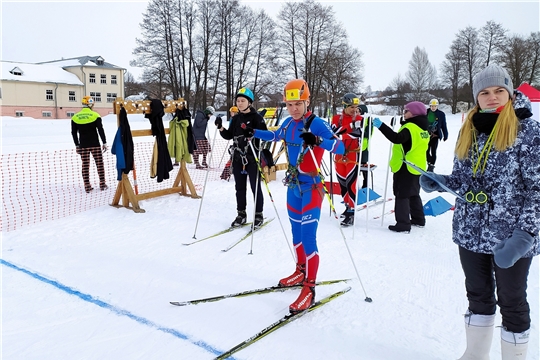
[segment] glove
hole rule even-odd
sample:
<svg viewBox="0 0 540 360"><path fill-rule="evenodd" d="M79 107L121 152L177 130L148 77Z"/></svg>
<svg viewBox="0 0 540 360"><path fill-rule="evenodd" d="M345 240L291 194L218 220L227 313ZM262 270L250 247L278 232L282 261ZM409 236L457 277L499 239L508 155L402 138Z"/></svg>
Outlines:
<svg viewBox="0 0 540 360"><path fill-rule="evenodd" d="M446 181L444 177L444 176L430 172L427 173L431 176L429 177L426 175L421 175L420 178L420 185L425 192L431 192L435 191L444 192L445 190L441 187L439 183L446 185Z"/></svg>
<svg viewBox="0 0 540 360"><path fill-rule="evenodd" d="M243 133L245 138L252 138L254 135L254 129L252 127L246 126L248 127L243 128Z"/></svg>
<svg viewBox="0 0 540 360"><path fill-rule="evenodd" d="M374 118L372 121L373 126L377 127L375 128L380 128L380 126L384 123L378 118Z"/></svg>
<svg viewBox="0 0 540 360"><path fill-rule="evenodd" d="M78 146L76 146L76 153L80 155L81 153L80 147Z"/></svg>
<svg viewBox="0 0 540 360"><path fill-rule="evenodd" d="M358 128L353 131L349 133L349 136L353 138L357 138L355 139L362 137L362 133L361 129Z"/></svg>
<svg viewBox="0 0 540 360"><path fill-rule="evenodd" d="M340 126L341 127L339 127L334 124L331 125L332 131L333 131L335 135L341 135L346 132L346 131L347 130Z"/></svg>
<svg viewBox="0 0 540 360"><path fill-rule="evenodd" d="M497 266L505 269L512 266L533 247L534 240L533 236L527 232L516 228L513 232L512 236L502 241L493 247L492 249L494 256L494 260Z"/></svg>
<svg viewBox="0 0 540 360"><path fill-rule="evenodd" d="M300 134L300 138L302 138L306 146L314 146L318 145L322 143L322 139L319 137L310 132L302 132L304 133Z"/></svg>
<svg viewBox="0 0 540 360"><path fill-rule="evenodd" d="M106 143L105 142L102 146L102 151L105 152L108 150L108 147Z"/></svg>
<svg viewBox="0 0 540 360"><path fill-rule="evenodd" d="M220 130L222 127L222 118L219 116L215 119L214 123L218 130Z"/></svg>

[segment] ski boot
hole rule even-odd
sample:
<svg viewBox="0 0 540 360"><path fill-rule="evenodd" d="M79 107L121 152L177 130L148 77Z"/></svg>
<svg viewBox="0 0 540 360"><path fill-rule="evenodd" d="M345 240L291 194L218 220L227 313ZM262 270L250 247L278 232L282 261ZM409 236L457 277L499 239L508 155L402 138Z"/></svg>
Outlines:
<svg viewBox="0 0 540 360"><path fill-rule="evenodd" d="M247 216L245 211L238 211L238 214L234 221L231 223L231 227L238 227L246 223L247 221Z"/></svg>
<svg viewBox="0 0 540 360"><path fill-rule="evenodd" d="M399 224L395 224L397 225L390 225L389 224L388 229L394 232L403 233L407 234L410 233L410 227L407 228L406 226Z"/></svg>
<svg viewBox="0 0 540 360"><path fill-rule="evenodd" d="M290 313L295 314L307 310L312 306L315 301L315 280L306 280L303 284L303 286L299 296L296 301L291 304L289 308Z"/></svg>
<svg viewBox="0 0 540 360"><path fill-rule="evenodd" d="M344 218L344 220L339 224L343 227L347 227L353 225L354 225L354 211L350 209L349 210L349 211L345 213Z"/></svg>
<svg viewBox="0 0 540 360"><path fill-rule="evenodd" d="M261 227L264 222L263 212L257 212L255 213L254 224L254 228L258 228Z"/></svg>
<svg viewBox="0 0 540 360"><path fill-rule="evenodd" d="M427 172L433 172L435 167L435 165L433 164L428 163L427 170Z"/></svg>
<svg viewBox="0 0 540 360"><path fill-rule="evenodd" d="M346 207L344 211L340 216L340 218L344 218L346 217L348 213L352 211L352 209L347 206Z"/></svg>
<svg viewBox="0 0 540 360"><path fill-rule="evenodd" d="M287 287L294 286L300 284L304 281L305 277L305 273L306 265L304 264L298 264L297 263L295 272L289 276L280 280L278 284L278 286L283 287Z"/></svg>

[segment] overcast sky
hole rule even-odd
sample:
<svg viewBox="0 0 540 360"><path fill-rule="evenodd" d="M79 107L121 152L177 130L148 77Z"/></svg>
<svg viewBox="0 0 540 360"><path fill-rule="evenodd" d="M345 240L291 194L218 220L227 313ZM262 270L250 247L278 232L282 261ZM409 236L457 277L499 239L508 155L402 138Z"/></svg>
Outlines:
<svg viewBox="0 0 540 360"><path fill-rule="evenodd" d="M380 1L375 2L361 1L323 1L323 5L332 5L336 19L346 27L351 46L358 48L363 54L365 87L369 84L374 90L386 88L398 74L405 75L415 45L425 49L432 64L439 68L457 32L469 26L480 28L490 19L500 23L511 33L528 36L531 32L540 30L540 6L538 0L521 2L500 2L488 1L470 2L396 1L392 2ZM129 67L135 45L135 38L140 37L140 24L149 1L86 2L74 0L68 1L1 1L2 40L1 59L6 61L39 62L89 55L93 56L100 55L108 62L127 69L137 77L143 70ZM281 1L241 1L256 9L264 8L272 18L276 19L281 5Z"/></svg>

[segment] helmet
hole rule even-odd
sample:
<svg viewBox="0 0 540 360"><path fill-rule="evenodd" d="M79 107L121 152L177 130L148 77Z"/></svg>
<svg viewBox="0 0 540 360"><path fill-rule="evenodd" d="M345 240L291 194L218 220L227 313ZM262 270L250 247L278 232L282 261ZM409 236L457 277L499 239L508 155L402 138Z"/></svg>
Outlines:
<svg viewBox="0 0 540 360"><path fill-rule="evenodd" d="M92 107L94 104L94 99L90 96L84 96L81 101L83 106L84 105L90 107Z"/></svg>
<svg viewBox="0 0 540 360"><path fill-rule="evenodd" d="M360 100L356 94L352 93L348 93L343 96L342 103L344 105L344 109L345 108L352 105L358 105L360 104Z"/></svg>
<svg viewBox="0 0 540 360"><path fill-rule="evenodd" d="M214 114L215 112L215 111L214 107L210 106L208 106L204 111L205 114L210 115Z"/></svg>
<svg viewBox="0 0 540 360"><path fill-rule="evenodd" d="M290 81L285 85L283 95L283 101L309 100L310 95L310 91L308 85L305 80L301 79L295 79Z"/></svg>
<svg viewBox="0 0 540 360"><path fill-rule="evenodd" d="M229 112L237 112L235 113L239 112L239 110L237 106L232 106L229 110Z"/></svg>
<svg viewBox="0 0 540 360"><path fill-rule="evenodd" d="M235 97L235 99L240 96L242 96L246 98L252 103L254 100L254 95L252 91L249 88L243 87L237 93Z"/></svg>
<svg viewBox="0 0 540 360"><path fill-rule="evenodd" d="M432 99L431 101L430 99L429 105L432 106L437 106L439 105L439 101L436 99Z"/></svg>

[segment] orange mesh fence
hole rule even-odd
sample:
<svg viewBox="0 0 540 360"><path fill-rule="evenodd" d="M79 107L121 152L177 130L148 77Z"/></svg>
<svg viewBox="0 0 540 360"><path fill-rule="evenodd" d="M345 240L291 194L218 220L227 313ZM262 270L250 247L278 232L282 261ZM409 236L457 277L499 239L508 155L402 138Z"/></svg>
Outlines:
<svg viewBox="0 0 540 360"><path fill-rule="evenodd" d="M117 186L116 156L107 151L103 155L106 181L108 189L100 191L98 174L94 160L90 155L90 182L94 190L86 193L82 177L82 165L81 158L74 149L64 150L6 154L2 154L0 164L2 175L2 193L3 211L0 223L0 231L12 231L23 226L61 218L111 203ZM175 166L169 174L169 179L158 183L156 178L150 178L150 163L154 142L135 142L134 147L134 156L139 194L165 189L172 187L180 167ZM220 176L229 158L226 139L217 138L212 149L207 158L209 169L197 170L195 163L187 164L188 172L198 194L201 195L207 171L208 171L208 182L220 180ZM128 176L134 188L133 170Z"/></svg>

